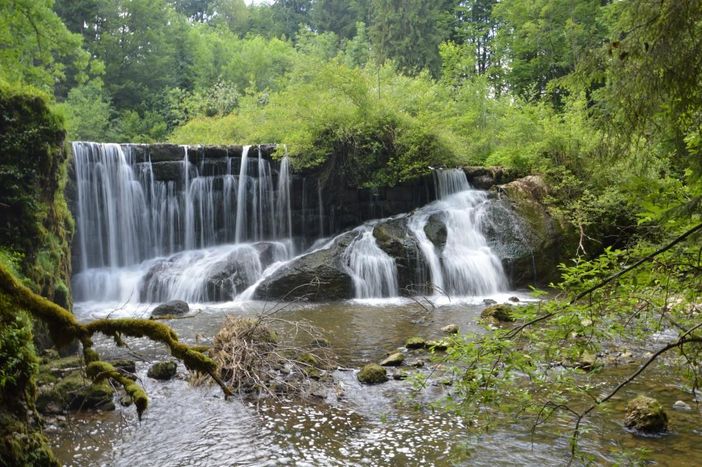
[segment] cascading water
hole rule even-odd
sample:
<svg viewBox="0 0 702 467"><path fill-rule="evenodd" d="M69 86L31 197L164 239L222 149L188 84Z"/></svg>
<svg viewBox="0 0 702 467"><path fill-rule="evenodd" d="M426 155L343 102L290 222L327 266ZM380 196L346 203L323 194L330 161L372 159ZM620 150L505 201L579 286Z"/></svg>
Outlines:
<svg viewBox="0 0 702 467"><path fill-rule="evenodd" d="M226 167L202 159L198 165L196 152L183 147L183 162L161 162L159 167L181 164L175 176L155 177L154 172L158 164L152 164L150 157L138 162L131 145L106 144L75 142L73 146L76 189L77 246L80 253L72 289L77 300L119 301L149 301L179 298L195 301L231 299L259 277L263 267L273 261L288 259L292 254L292 226L290 206L291 175L288 158L284 158L278 170L274 172L271 162L261 157L254 159L248 157L250 147L244 147L240 161L226 155ZM232 172L239 162L238 176Z"/></svg>
<svg viewBox="0 0 702 467"><path fill-rule="evenodd" d="M408 225L416 239L429 268L431 282L436 292L445 293L451 296L469 296L493 294L505 290L508 284L500 260L489 247L481 229L488 200L486 192L471 189L464 172L458 169L451 170L438 170L434 172L439 200L420 209L411 217ZM441 249L427 237L426 229L430 222L445 226L446 234L445 243Z"/></svg>
<svg viewBox="0 0 702 467"><path fill-rule="evenodd" d="M77 243L79 254L73 283L75 300L153 302L177 298L193 302L232 300L237 297L252 297L255 286L293 256L292 173L287 155L277 164L263 158L260 149L256 157L251 157L251 147L245 145L239 157L231 157L228 151L217 160L201 158L198 148L183 147L182 159L157 160L138 152L135 145L74 143L76 193ZM439 199L407 216L407 235L413 238L421 257L416 271L427 271L434 292L458 296L490 295L505 290L508 285L499 259L489 247L481 231L488 199L486 192L471 189L462 170L436 170L434 174ZM355 228L355 237L343 251L341 263L353 280L356 298L386 298L400 295L397 262L377 245L373 230L380 220ZM317 180L317 201L319 238L325 234L321 186ZM329 242L319 240L313 243L312 251ZM443 239L437 239L436 232L443 230Z"/></svg>
<svg viewBox="0 0 702 467"><path fill-rule="evenodd" d="M399 295L397 271L395 260L378 247L374 238L372 225L364 225L360 230L360 234L347 248L344 253L344 262L349 268L352 273L356 298L372 298L395 297Z"/></svg>

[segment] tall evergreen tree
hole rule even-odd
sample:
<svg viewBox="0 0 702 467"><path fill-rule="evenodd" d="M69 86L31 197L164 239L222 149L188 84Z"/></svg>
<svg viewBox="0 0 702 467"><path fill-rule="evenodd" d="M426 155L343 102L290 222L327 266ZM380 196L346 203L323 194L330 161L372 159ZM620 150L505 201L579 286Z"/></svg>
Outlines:
<svg viewBox="0 0 702 467"><path fill-rule="evenodd" d="M400 69L407 73L416 73L426 68L436 75L440 69L439 44L450 35L450 25L454 17L455 2L451 0L372 0L370 9L372 22L369 29L370 36L377 56L382 61L389 59L395 60Z"/></svg>

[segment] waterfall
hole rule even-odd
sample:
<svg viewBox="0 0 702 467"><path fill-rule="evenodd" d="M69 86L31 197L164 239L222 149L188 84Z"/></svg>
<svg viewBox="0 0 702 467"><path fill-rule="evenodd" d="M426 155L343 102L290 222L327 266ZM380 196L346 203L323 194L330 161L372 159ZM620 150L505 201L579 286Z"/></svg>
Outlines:
<svg viewBox="0 0 702 467"><path fill-rule="evenodd" d="M431 282L437 292L455 296L469 296L493 294L506 289L508 284L500 260L489 247L482 231L482 224L488 201L487 192L471 189L464 172L460 169L435 171L435 179L440 199L418 210L410 219L408 226L412 232L429 267ZM445 229L446 235L445 243L441 248L431 241L425 231L433 226Z"/></svg>
<svg viewBox="0 0 702 467"><path fill-rule="evenodd" d="M74 209L77 225L75 274L72 282L75 301L150 302L178 298L193 302L224 301L253 296L254 286L293 257L295 248L293 236L305 231L319 233L308 254L329 241L322 239L340 211L324 205L322 184L316 180L316 207L314 201L314 185L310 186L311 199L292 200L293 176L290 159L286 155L278 162L266 159L259 146L257 157L252 157L250 145L242 148L241 157L233 157L227 150L205 158L204 153L182 145L182 152L164 154L145 146L73 142L75 185ZM482 230L489 198L486 192L472 189L462 170L436 170L434 174L438 199L406 216L399 234L421 254L414 272L426 273L435 293L463 296L489 295L507 289L507 284L500 260L488 246ZM353 280L356 298L395 297L413 271L397 268L400 261L379 248L372 230L381 223L398 219L372 221L355 229L353 239L340 254L338 264ZM318 215L293 220L293 201Z"/></svg>
<svg viewBox="0 0 702 467"><path fill-rule="evenodd" d="M241 158L223 155L221 160L193 160L194 152L184 145L182 160L152 162L152 156L137 146L75 142L73 147L76 195L75 202L77 260L73 284L75 300L126 301L152 301L178 297L193 301L230 299L259 278L263 270L272 260L281 261L292 256L291 174L287 157L274 172L271 162L259 154L256 160L249 158L249 146L244 147ZM137 158L135 149L140 149L142 155Z"/></svg>
<svg viewBox="0 0 702 467"><path fill-rule="evenodd" d="M276 236L292 238L292 218L290 198L291 177L290 164L287 154L281 161L277 192L279 193L276 209Z"/></svg>
<svg viewBox="0 0 702 467"><path fill-rule="evenodd" d="M247 187L248 153L251 146L245 146L243 149L240 167L240 172L238 180L237 208L235 234L235 242L237 243L241 242L245 234L246 215Z"/></svg>
<svg viewBox="0 0 702 467"><path fill-rule="evenodd" d="M371 298L394 297L399 295L396 261L378 247L374 236L372 225L364 225L359 236L345 249L343 260L352 273L356 298Z"/></svg>

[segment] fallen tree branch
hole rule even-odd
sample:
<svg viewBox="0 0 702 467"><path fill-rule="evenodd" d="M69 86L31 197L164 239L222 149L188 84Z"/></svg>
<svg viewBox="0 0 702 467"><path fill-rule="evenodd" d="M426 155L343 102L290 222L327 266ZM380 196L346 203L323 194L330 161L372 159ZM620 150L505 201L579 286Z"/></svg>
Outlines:
<svg viewBox="0 0 702 467"><path fill-rule="evenodd" d="M100 319L84 325L79 322L71 312L45 298L38 295L22 284L6 269L0 265L0 288L14 304L30 313L33 317L47 324L52 338L58 347L64 347L76 339L81 342L88 376L96 382L109 378L121 384L134 401L140 417L148 404L146 394L140 386L122 375L110 364L101 360L97 352L93 349L92 336L98 332L111 337L120 343L121 335L133 337L147 337L168 346L172 355L181 360L188 369L208 374L221 388L226 396L233 395L217 373L217 366L213 360L199 351L179 341L175 332L168 326L159 322L143 319Z"/></svg>

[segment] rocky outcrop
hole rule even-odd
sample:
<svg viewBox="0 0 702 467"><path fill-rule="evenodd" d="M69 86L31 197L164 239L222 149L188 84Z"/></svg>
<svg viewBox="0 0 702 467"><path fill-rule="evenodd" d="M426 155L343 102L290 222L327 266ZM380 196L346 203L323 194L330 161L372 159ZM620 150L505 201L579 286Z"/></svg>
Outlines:
<svg viewBox="0 0 702 467"><path fill-rule="evenodd" d="M557 265L562 261L563 249L567 234L561 224L551 213L544 203L548 188L540 176L528 176L494 188L492 194L493 200L490 204L485 221L485 233L490 245L502 261L503 265L513 287L522 287L530 285L546 285L557 278Z"/></svg>
<svg viewBox="0 0 702 467"><path fill-rule="evenodd" d="M517 173L513 170L508 169L501 167L492 167L470 166L462 168L466 175L467 179L471 186L477 189L487 190L496 185L509 183L517 178Z"/></svg>
<svg viewBox="0 0 702 467"><path fill-rule="evenodd" d="M271 300L300 300L321 301L349 299L354 297L354 291L353 280L343 262L343 253L356 236L357 232L349 232L336 238L328 248L322 249L300 257L283 266L262 281L255 291L255 298Z"/></svg>

